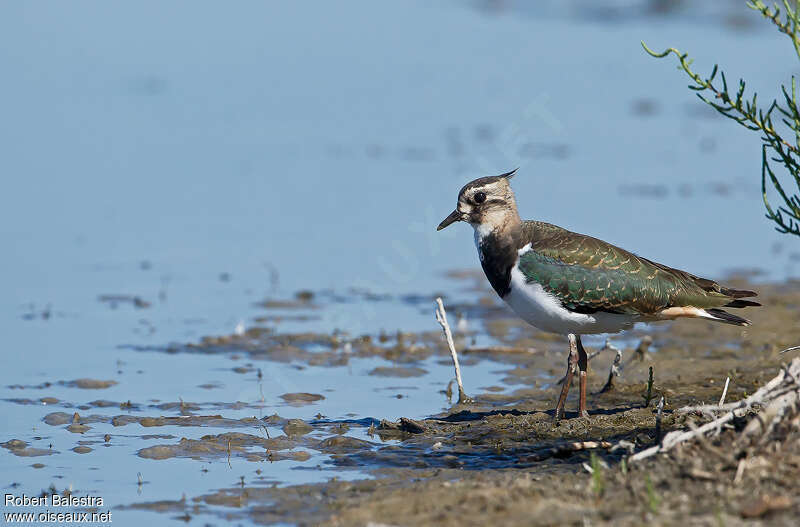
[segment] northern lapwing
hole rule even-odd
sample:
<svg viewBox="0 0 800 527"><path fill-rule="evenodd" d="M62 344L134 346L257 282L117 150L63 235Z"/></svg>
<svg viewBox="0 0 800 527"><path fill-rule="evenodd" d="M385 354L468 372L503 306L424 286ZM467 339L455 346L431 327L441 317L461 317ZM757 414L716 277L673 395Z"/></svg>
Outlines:
<svg viewBox="0 0 800 527"><path fill-rule="evenodd" d="M739 308L761 305L745 298L757 296L755 292L724 287L716 282L638 256L604 241L543 222L521 220L509 181L517 170L496 176L479 178L467 184L459 191L457 208L438 225L438 231L458 221L468 222L474 229L474 238L482 268L495 291L523 320L543 331L566 335L570 344L566 376L555 410L555 421L561 418L573 374L580 372L579 416L588 416L586 405L587 355L579 337L584 334L614 333L631 328L636 322L655 322L687 317L743 326L750 324L747 320L727 312L720 308Z"/></svg>

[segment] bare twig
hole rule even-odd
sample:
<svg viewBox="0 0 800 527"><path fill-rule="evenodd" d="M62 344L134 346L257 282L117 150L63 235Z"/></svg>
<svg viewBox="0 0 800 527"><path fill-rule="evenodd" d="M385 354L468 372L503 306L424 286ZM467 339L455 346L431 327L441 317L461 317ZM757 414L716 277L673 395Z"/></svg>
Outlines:
<svg viewBox="0 0 800 527"><path fill-rule="evenodd" d="M732 456L723 452L719 449L713 446L703 433L695 436L706 451L710 452L726 464L733 464L734 462ZM693 431L697 430L697 427L691 419L687 421L687 426Z"/></svg>
<svg viewBox="0 0 800 527"><path fill-rule="evenodd" d="M726 380L722 394L719 403L717 405L721 407L724 403L727 393L730 381L730 377L727 377Z"/></svg>
<svg viewBox="0 0 800 527"><path fill-rule="evenodd" d="M771 433L775 426L781 419L785 413L788 406L798 403L798 391L796 389L782 394L771 401L755 418L750 420L742 432L740 440L743 441L753 437L760 437L761 443Z"/></svg>
<svg viewBox="0 0 800 527"><path fill-rule="evenodd" d="M675 431L668 433L660 444L641 451L631 456L630 461L633 462L648 458L660 452L665 452L677 445L715 428L733 419L733 413L731 412L709 423L690 431Z"/></svg>
<svg viewBox="0 0 800 527"><path fill-rule="evenodd" d="M665 452L684 442L718 430L725 424L737 417L743 416L754 404L765 407L758 415L749 421L738 441L740 443L750 440L754 436L760 437L759 441L763 442L789 408L796 408L800 403L800 357L787 366L781 369L775 377L749 397L739 402L719 405L708 405L680 408L680 412L697 412L710 415L724 410L724 414L699 427L691 427L691 430L676 430L666 435L660 445L654 446L637 453L630 457L631 462L640 461L661 452ZM740 465L737 476L740 481L744 465Z"/></svg>
<svg viewBox="0 0 800 527"><path fill-rule="evenodd" d="M611 391L615 388L614 381L615 377L619 376L620 372L619 367L621 362L622 356L621 350L612 347L607 340L606 346L616 350L616 354L614 360L610 366L609 375L606 383L600 391L600 393Z"/></svg>
<svg viewBox="0 0 800 527"><path fill-rule="evenodd" d="M679 413L702 412L710 413L722 411L736 411L749 409L752 405L762 403L767 395L781 385L785 378L786 372L782 369L775 378L771 380L765 385L757 390L754 394L740 401L716 406L703 405L695 406L689 406L678 409ZM745 413L741 411L740 415Z"/></svg>
<svg viewBox="0 0 800 527"><path fill-rule="evenodd" d="M435 313L437 321L442 328L449 348L454 365L457 385L458 385L459 393L458 403L464 403L472 401L466 394L463 387L460 368L457 354L453 340L452 334L448 323L445 309L441 298L437 296L436 300L437 308Z"/></svg>
<svg viewBox="0 0 800 527"><path fill-rule="evenodd" d="M655 431L656 437L656 441L660 446L662 437L662 423L663 411L665 400L662 394L659 402L657 406L656 424Z"/></svg>
<svg viewBox="0 0 800 527"><path fill-rule="evenodd" d="M591 360L592 359L604 351L609 350L617 352L621 352L618 348L612 344L610 339L606 339L602 348L588 355L587 360Z"/></svg>

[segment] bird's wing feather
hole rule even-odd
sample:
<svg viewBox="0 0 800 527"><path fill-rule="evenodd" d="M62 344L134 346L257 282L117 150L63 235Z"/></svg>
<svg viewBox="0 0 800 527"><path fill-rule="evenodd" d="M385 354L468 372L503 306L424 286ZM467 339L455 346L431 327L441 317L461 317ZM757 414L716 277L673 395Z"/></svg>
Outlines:
<svg viewBox="0 0 800 527"><path fill-rule="evenodd" d="M669 307L688 306L707 308L724 306L739 296L753 296L739 293L751 293L724 289L715 282L647 260L601 240L576 233L542 222L529 222L530 249L520 255L519 267L528 282L536 282L556 297L570 310L587 313L599 311L641 315L654 315Z"/></svg>

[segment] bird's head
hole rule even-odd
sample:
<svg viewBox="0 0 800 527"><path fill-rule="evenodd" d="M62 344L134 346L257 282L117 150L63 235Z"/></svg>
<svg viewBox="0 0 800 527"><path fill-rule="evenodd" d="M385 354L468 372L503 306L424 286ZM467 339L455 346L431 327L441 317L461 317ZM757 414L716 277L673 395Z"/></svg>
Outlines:
<svg viewBox="0 0 800 527"><path fill-rule="evenodd" d="M515 219L519 221L514 195L509 183L517 169L497 176L483 177L469 182L459 191L457 208L438 225L437 230L442 230L454 222L463 221L470 223L475 228L482 227L493 230L506 224L511 220Z"/></svg>

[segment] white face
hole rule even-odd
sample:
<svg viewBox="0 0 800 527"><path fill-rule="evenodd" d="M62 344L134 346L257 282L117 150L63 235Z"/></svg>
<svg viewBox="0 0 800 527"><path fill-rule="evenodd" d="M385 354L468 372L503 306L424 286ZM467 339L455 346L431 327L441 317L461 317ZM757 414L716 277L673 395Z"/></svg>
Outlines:
<svg viewBox="0 0 800 527"><path fill-rule="evenodd" d="M441 230L455 222L460 221L468 222L474 227L481 226L483 230L493 230L506 224L515 219L519 222L514 197L508 181L515 171L498 176L479 178L465 185L459 193L457 208L438 225L437 230Z"/></svg>
<svg viewBox="0 0 800 527"><path fill-rule="evenodd" d="M515 210L515 206L513 194L506 178L479 185L469 185L462 190L459 196L457 209L462 215L463 221L467 221L474 226L483 225L494 227L504 222L510 211Z"/></svg>

